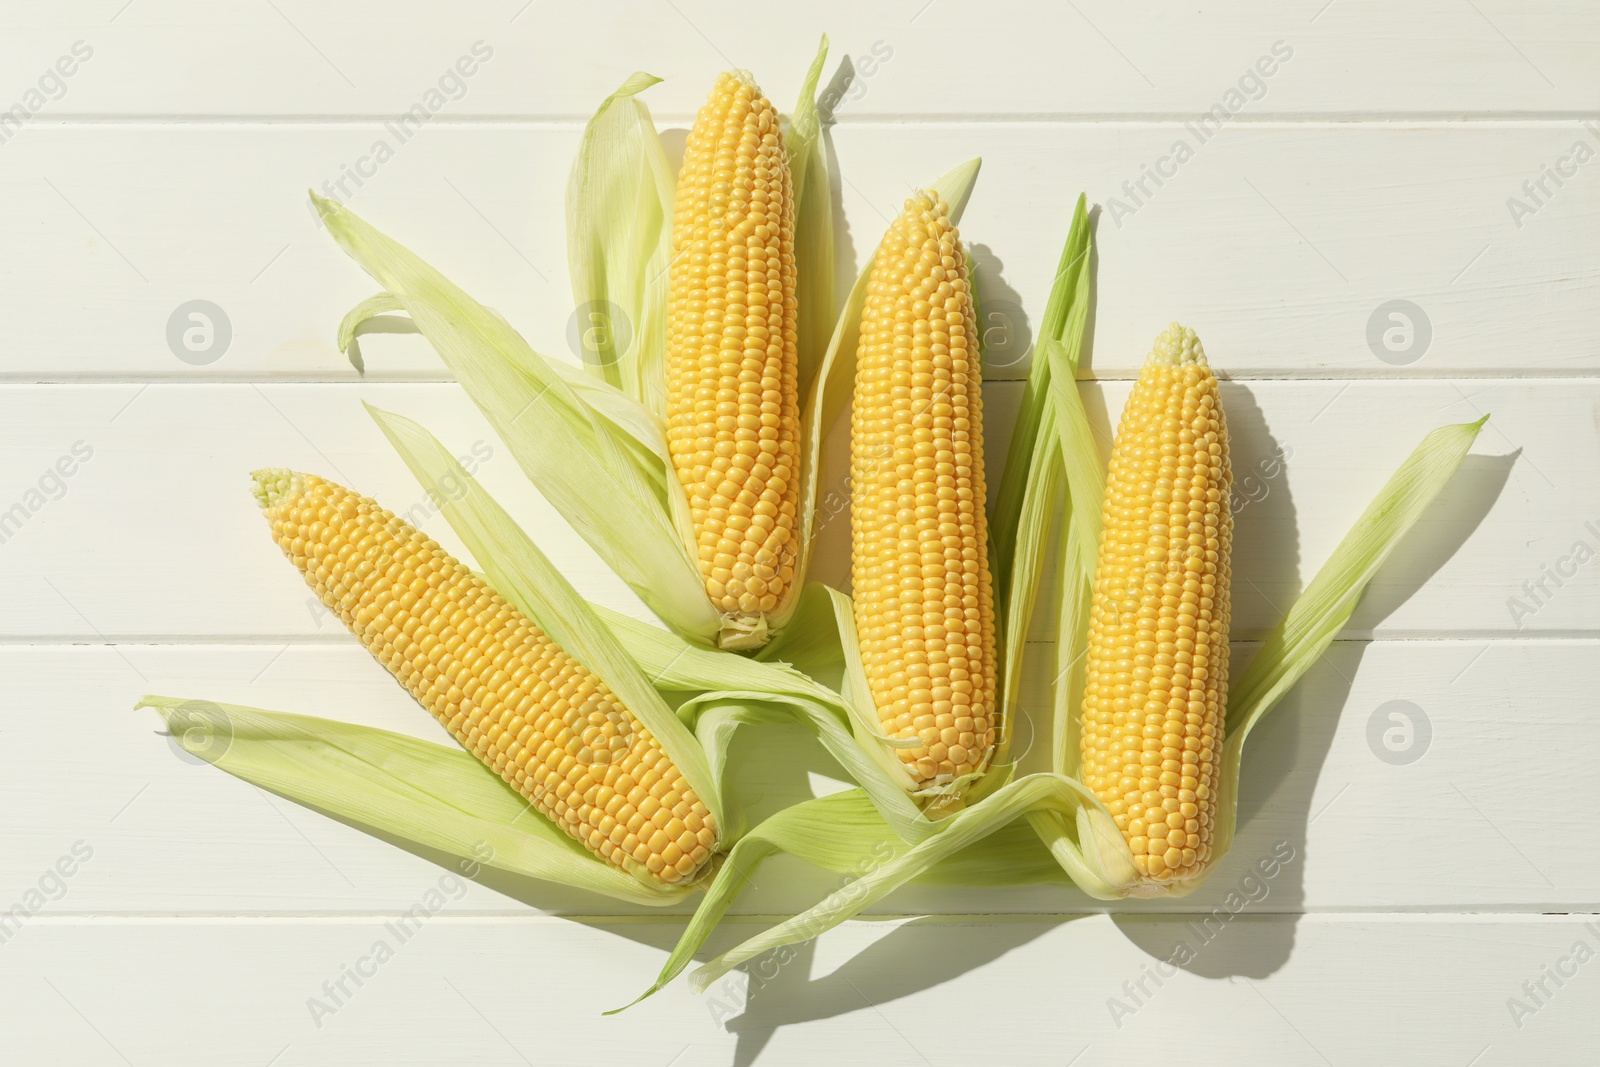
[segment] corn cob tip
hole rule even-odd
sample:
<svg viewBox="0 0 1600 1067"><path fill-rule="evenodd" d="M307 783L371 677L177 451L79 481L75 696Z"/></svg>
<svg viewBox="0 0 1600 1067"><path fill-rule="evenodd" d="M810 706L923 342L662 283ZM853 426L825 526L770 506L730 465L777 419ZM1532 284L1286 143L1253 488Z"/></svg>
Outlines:
<svg viewBox="0 0 1600 1067"><path fill-rule="evenodd" d="M760 649L771 639L771 633L768 618L765 614L727 613L722 616L717 642L719 648L734 651Z"/></svg>
<svg viewBox="0 0 1600 1067"><path fill-rule="evenodd" d="M1199 338L1193 330L1175 322L1157 337L1147 362L1151 364L1160 364L1176 366L1192 363L1207 366L1208 362Z"/></svg>
<svg viewBox="0 0 1600 1067"><path fill-rule="evenodd" d="M262 468L251 473L253 484L252 491L260 507L264 510L271 508L289 496L299 491L303 485L306 475L286 468Z"/></svg>
<svg viewBox="0 0 1600 1067"><path fill-rule="evenodd" d="M949 220L949 206L937 190L931 189L923 189L917 191L905 201L902 211L914 221L929 219L935 219L947 226L954 226ZM921 215L921 220L916 218Z"/></svg>

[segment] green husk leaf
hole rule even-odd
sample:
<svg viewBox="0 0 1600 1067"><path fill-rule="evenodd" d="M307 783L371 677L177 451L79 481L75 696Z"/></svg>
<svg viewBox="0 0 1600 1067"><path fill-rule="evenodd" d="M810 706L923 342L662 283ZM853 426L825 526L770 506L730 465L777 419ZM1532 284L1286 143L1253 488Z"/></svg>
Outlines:
<svg viewBox="0 0 1600 1067"><path fill-rule="evenodd" d="M1048 329L1037 344L1019 419L991 519L991 556L1001 624L1002 671L1000 681L1001 707L1006 709L1006 724L995 757L998 764L1009 759L1013 721L1022 710L1016 701L1043 563L1064 501L1069 519L1064 544L1093 531L1096 539L1088 542L1091 566L1097 540L1099 497L1094 498L1093 520L1086 521L1072 490L1089 491L1072 483L1095 469L1097 456L1090 437L1087 457L1074 451L1082 442L1070 420L1083 413L1074 378L1084 339L1090 288L1089 255L1092 243L1085 198L1080 194L1045 317ZM995 789L1000 780L992 776L970 790L978 798ZM1021 440L1031 426L1033 440ZM1059 430L1072 427L1065 440ZM1088 434L1086 418L1080 428Z"/></svg>
<svg viewBox="0 0 1600 1067"><path fill-rule="evenodd" d="M824 701L838 701L837 695L811 678L783 663L769 663L741 656L733 656L695 644L672 632L622 614L601 605L591 605L595 612L628 648L631 655L659 688L698 692L733 689L749 689Z"/></svg>
<svg viewBox="0 0 1600 1067"><path fill-rule="evenodd" d="M912 801L906 791L865 753L841 715L827 704L788 696L778 697L761 690L711 692L686 700L679 711L694 715L697 734L704 744L708 735L704 727L705 718L715 712L728 724L793 722L807 728L876 805L890 831L905 840L919 840L938 829ZM726 761L726 749L706 749L720 768Z"/></svg>
<svg viewBox="0 0 1600 1067"><path fill-rule="evenodd" d="M1023 659L1043 568L1043 551L1057 522L1065 497L1065 488L1058 444L1050 440L1025 458L1030 468L1013 531L1016 549L1003 568L992 568L1000 626L1000 706L1009 716L1017 713ZM1054 431L1054 419L1040 422L1043 432ZM1009 726L1005 731L1004 744L1009 747Z"/></svg>
<svg viewBox="0 0 1600 1067"><path fill-rule="evenodd" d="M937 863L915 879L917 884L971 887L996 887L1041 884L1069 886L1073 883L1026 819L1017 819Z"/></svg>
<svg viewBox="0 0 1600 1067"><path fill-rule="evenodd" d="M777 947L806 941L846 920L918 876L931 871L942 860L1002 829L1020 816L1051 814L1077 829L1078 833L1063 840L1055 858L1085 893L1106 898L1120 897L1126 887L1107 881L1100 872L1111 868L1096 842L1123 841L1112 818L1088 789L1074 780L1051 774L1036 774L1011 782L978 804L949 816L940 832L903 851L896 850L881 863L864 854L861 841L849 842L855 859L869 864L860 877L806 911L748 940L696 970L689 979L696 993L737 965ZM832 830L811 811L800 811L791 820L818 834ZM716 890L716 881L700 909L705 910Z"/></svg>
<svg viewBox="0 0 1600 1067"><path fill-rule="evenodd" d="M787 143L794 201L797 311L798 380L800 396L807 396L824 359L836 321L835 279L832 195L824 133L816 95L830 45L824 34L804 81L789 125Z"/></svg>
<svg viewBox="0 0 1600 1067"><path fill-rule="evenodd" d="M372 318L382 315L405 311L404 302L392 293L380 292L356 305L343 317L337 332L337 342L339 350L346 355L358 373L364 374L365 368L358 349L353 344L358 329Z"/></svg>
<svg viewBox="0 0 1600 1067"><path fill-rule="evenodd" d="M774 815L741 839L728 856L654 984L634 1004L660 990L685 969L740 892L767 859L782 851L830 873L859 876L905 853L910 847L892 832L863 790L854 789L793 805ZM1030 884L1073 884L1024 819L1013 819L926 867L913 879L920 884L990 887Z"/></svg>
<svg viewBox="0 0 1600 1067"><path fill-rule="evenodd" d="M1237 817L1238 782L1244 743L1253 727L1316 662L1346 624L1375 573L1456 472L1489 416L1476 421L1440 427L1430 432L1390 478L1256 654L1231 691L1226 722L1224 761L1214 853L1219 858L1231 844Z"/></svg>
<svg viewBox="0 0 1600 1067"><path fill-rule="evenodd" d="M682 972L763 862L776 852L787 852L823 869L844 873L864 873L871 865L904 853L906 846L895 838L861 790L851 790L795 804L773 815L742 838L727 857L653 985L630 1004L605 1014L614 1014L654 994Z"/></svg>
<svg viewBox="0 0 1600 1067"><path fill-rule="evenodd" d="M1039 422L1052 414L1047 397L1051 372L1050 362L1038 357L1038 346L1053 339L1067 345L1066 357L1075 373L1079 361L1088 309L1092 239L1085 196L1080 194L1037 336L1036 349L1003 472L990 508L990 538L993 549L992 567L997 590L1008 597L1013 586L1008 573L1015 550L1018 526L1028 482L1036 477L1032 453L1042 445L1054 442L1054 436L1040 430ZM1069 330L1069 316L1078 318Z"/></svg>
<svg viewBox="0 0 1600 1067"><path fill-rule="evenodd" d="M808 571L822 480L822 455L827 433L848 401L853 387L853 363L870 270L870 262L855 282L847 298L828 348L806 399L802 416L802 444L799 554L794 574L803 575ZM774 627L781 632L791 627L802 596L791 584L790 593L774 618Z"/></svg>
<svg viewBox="0 0 1600 1067"><path fill-rule="evenodd" d="M647 106L636 96L661 80L643 72L634 74L601 105L588 124L569 181L567 197L568 256L586 369L656 414L665 410L663 372L675 181ZM617 343L626 334L625 348Z"/></svg>
<svg viewBox="0 0 1600 1067"><path fill-rule="evenodd" d="M764 662L697 647L674 634L597 606L596 612L615 633L657 688L695 693L678 706L678 716L696 731L714 774L720 779L734 726L759 723L796 723L808 729L851 777L864 788L894 833L906 840L919 840L935 828L908 795L910 780L897 759L889 766L874 757L872 748L857 741L854 721L841 695L819 683L805 666L814 665L828 671L828 661L840 658L833 617L815 611L767 647L787 655L800 651L810 661L798 669L779 662ZM819 606L832 606L822 585L808 587L807 597ZM834 648L818 647L817 634L835 637Z"/></svg>
<svg viewBox="0 0 1600 1067"><path fill-rule="evenodd" d="M229 773L307 806L368 829L504 871L579 888L631 903L664 906L687 897L691 887L670 888L599 860L553 824L478 759L458 747L448 747L372 727L235 705L148 695L136 706L156 708L184 749Z"/></svg>
<svg viewBox="0 0 1600 1067"><path fill-rule="evenodd" d="M1061 588L1058 610L1058 640L1052 722L1052 768L1058 773L1077 778L1081 761L1078 717L1086 671L1087 630L1101 528L1105 472L1074 373L1078 354L1051 340L1041 345L1043 360L1051 366L1048 385L1050 414L1045 421L1056 433L1055 455L1064 467L1067 499L1058 559ZM1081 336L1082 318L1076 307L1069 318Z"/></svg>
<svg viewBox="0 0 1600 1067"><path fill-rule="evenodd" d="M954 167L929 187L933 191L937 192L949 207L949 217L952 224L959 224L969 200L982 164L981 157L974 157Z"/></svg>
<svg viewBox="0 0 1600 1067"><path fill-rule="evenodd" d="M670 460L661 422L638 404L615 388L579 368L553 360L549 366L590 406L594 413L628 436L642 455L653 456L642 461L641 468L646 475L653 478L658 470L664 471ZM361 325L379 315L405 312L404 302L393 294L380 293L362 302L348 312L342 321L338 333L338 345L358 370L364 373L364 366L352 343ZM500 317L492 308L485 311Z"/></svg>
<svg viewBox="0 0 1600 1067"><path fill-rule="evenodd" d="M832 632L837 635L843 669L839 691L858 740L872 753L885 770L908 791L915 790L915 782L899 759L891 753L892 748L915 748L919 742L893 739L881 733L881 725L860 654L859 638L855 626L853 604L849 597L827 586L818 586L822 591L816 610L820 616L824 606L832 613ZM828 624L820 617L814 624L819 628Z"/></svg>
<svg viewBox="0 0 1600 1067"><path fill-rule="evenodd" d="M687 507L659 452L642 444L638 435L597 412L592 388L610 389L598 382L582 390L570 379L579 373L540 356L500 317L477 302L412 253L335 202L311 194L330 232L350 255L397 297L495 428L537 488L658 616L679 631L709 641L721 624L707 597L686 533ZM647 425L653 415L639 406L630 422ZM611 407L620 408L632 402L613 389ZM620 530L617 515L627 515L626 528Z"/></svg>
<svg viewBox="0 0 1600 1067"><path fill-rule="evenodd" d="M435 497L448 522L489 576L491 585L518 609L537 622L556 643L605 682L629 711L653 734L721 826L726 828L721 795L704 751L614 635L535 544L436 438L414 421L366 405L370 413L421 484Z"/></svg>

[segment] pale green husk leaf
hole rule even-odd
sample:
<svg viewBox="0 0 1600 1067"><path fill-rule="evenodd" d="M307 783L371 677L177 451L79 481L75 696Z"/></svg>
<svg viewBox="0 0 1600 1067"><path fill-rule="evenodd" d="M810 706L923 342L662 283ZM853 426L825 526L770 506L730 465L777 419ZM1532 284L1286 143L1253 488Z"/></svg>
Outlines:
<svg viewBox="0 0 1600 1067"><path fill-rule="evenodd" d="M480 304L402 246L334 202L312 195L328 228L346 251L396 296L492 424L534 484L658 616L679 631L709 642L721 624L707 597L682 524L671 503L682 494L663 457L666 449L647 446L636 430L654 417L617 390L538 354L502 318ZM594 401L595 389L609 390L610 408L631 412L624 420L606 415ZM650 441L665 441L658 419L649 435Z"/></svg>
<svg viewBox="0 0 1600 1067"><path fill-rule="evenodd" d="M806 76L788 128L787 141L795 215L798 379L801 397L809 395L836 325L836 307L832 192L817 93L828 52L828 38L824 35Z"/></svg>
<svg viewBox="0 0 1600 1067"><path fill-rule="evenodd" d="M663 376L675 182L649 112L638 94L661 80L645 73L635 73L601 105L587 126L569 181L567 200L568 257L574 295L580 353L586 369L653 412L662 413L665 403Z"/></svg>
<svg viewBox="0 0 1600 1067"><path fill-rule="evenodd" d="M359 349L354 343L358 329L373 317L405 311L404 302L393 294L386 292L380 292L356 305L342 319L337 332L337 344L340 351L346 354L357 371L364 374L365 367L359 353Z"/></svg>
<svg viewBox="0 0 1600 1067"><path fill-rule="evenodd" d="M1239 777L1243 747L1251 730L1316 663L1352 615L1369 582L1402 538L1454 476L1488 418L1487 414L1477 421L1440 427L1430 432L1379 492L1266 641L1230 691L1225 733L1225 759L1218 803L1218 831L1212 847L1218 857L1230 846L1235 828Z"/></svg>
<svg viewBox="0 0 1600 1067"><path fill-rule="evenodd" d="M1056 855L1076 882L1088 891L1100 885L1099 862L1084 857L1095 853L1095 836L1122 838L1114 823L1085 787L1074 780L1051 774L1035 774L1009 783L978 804L950 816L941 831L909 849L892 851L882 859L870 851L882 837L874 837L871 828L857 829L851 836L859 877L812 908L748 940L696 970L689 979L697 993L737 965L774 948L808 940L856 914L964 848L979 841L1020 817L1037 812L1048 812L1088 829L1087 836ZM810 812L804 812L790 821L803 824L813 833L826 832L826 826ZM714 902L721 871L700 910ZM831 857L836 865L842 857Z"/></svg>
<svg viewBox="0 0 1600 1067"><path fill-rule="evenodd" d="M865 874L869 864L880 863L903 853L908 847L890 833L875 810L859 790L852 790L795 804L771 816L742 838L729 853L684 932L652 986L627 1006L654 994L681 973L765 860L780 851L796 856L820 868L841 873Z"/></svg>
<svg viewBox="0 0 1600 1067"><path fill-rule="evenodd" d="M763 862L776 853L783 852L821 869L858 878L899 857L913 847L890 832L864 791L853 789L796 804L777 813L739 840L706 890L706 895L652 987L634 1002L657 992L682 972ZM1058 861L1044 848L1026 820L1014 815L986 836L978 836L922 869L914 880L921 884L991 887L1031 884L1073 884ZM874 887L853 881L842 893L870 892ZM1068 787L1057 791L1067 799L1075 792Z"/></svg>
<svg viewBox="0 0 1600 1067"><path fill-rule="evenodd" d="M1064 476L1074 465L1064 465L1058 413L1061 404L1050 387L1052 376L1072 382L1083 346L1090 286L1089 258L1092 240L1085 196L1079 196L1049 300L1011 444L990 517L991 562L1000 628L1000 704L1006 718L996 762L1008 760L1014 721L1022 711L1018 702L1021 673L1046 553L1064 503L1072 516L1079 512ZM1004 783L1005 776L993 772L968 793L977 799ZM1092 452L1086 466L1095 467Z"/></svg>
<svg viewBox="0 0 1600 1067"><path fill-rule="evenodd" d="M715 774L722 775L729 741L735 726L760 723L795 723L807 729L869 796L894 834L908 841L921 840L934 826L908 795L909 780L898 765L890 767L873 758L874 749L859 740L858 725L852 711L836 690L814 680L835 674L840 654L831 617L810 619L831 607L832 590L813 583L802 596L803 625L794 625L763 650L762 660L734 657L694 646L674 634L601 608L596 609L659 689L696 692L679 706L678 716L697 732ZM797 640L790 645L790 635L816 635L823 640ZM787 663L769 657L782 653Z"/></svg>
<svg viewBox="0 0 1600 1067"><path fill-rule="evenodd" d="M593 408L596 414L630 437L642 452L654 454L663 468L669 461L665 440L661 433L661 423L640 405L615 388L569 364L552 360L549 367ZM364 365L352 343L362 324L375 317L405 311L404 301L390 293L379 293L351 309L341 322L337 336L340 349L346 352L354 366L364 373ZM651 476L656 463L647 460L642 466L647 476ZM503 319L494 309L485 308L487 312Z"/></svg>
<svg viewBox="0 0 1600 1067"><path fill-rule="evenodd" d="M1038 339L1006 459L991 503L989 528L994 557L991 566L999 598L1009 599L1019 587L1010 580L1028 484L1040 476L1038 472L1043 463L1034 459L1036 453L1059 447L1056 434L1040 429L1040 422L1054 416L1047 395L1053 364L1040 356L1039 347L1054 340L1066 345L1065 357L1075 373L1081 352L1089 298L1091 239L1086 197L1080 194L1038 332ZM1076 322L1069 328L1068 317L1077 311Z"/></svg>
<svg viewBox="0 0 1600 1067"><path fill-rule="evenodd" d="M586 890L627 902L660 906L687 897L691 887L666 887L644 875L635 876L595 857L556 826L474 756L462 750L371 727L207 701L147 695L137 706L156 708L181 746L222 770L312 808L378 832L505 871Z"/></svg>

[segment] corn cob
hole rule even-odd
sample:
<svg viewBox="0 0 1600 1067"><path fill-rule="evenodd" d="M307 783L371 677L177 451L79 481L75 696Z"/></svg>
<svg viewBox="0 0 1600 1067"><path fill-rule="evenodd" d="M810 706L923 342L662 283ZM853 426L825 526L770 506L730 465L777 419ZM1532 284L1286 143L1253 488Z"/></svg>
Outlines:
<svg viewBox="0 0 1600 1067"><path fill-rule="evenodd" d="M789 167L777 112L746 74L722 73L688 135L677 191L671 264L666 382L669 451L690 503L700 567L709 597L724 617L724 646L757 646L766 640L766 618L782 605L793 579L798 545L796 525L800 462L793 202Z"/></svg>
<svg viewBox="0 0 1600 1067"><path fill-rule="evenodd" d="M567 833L604 860L672 884L692 879L717 846L717 831L709 813L648 729L619 704L609 688L439 545L370 499L321 478L281 469L255 471L255 492L277 542L321 600L458 740Z"/></svg>
<svg viewBox="0 0 1600 1067"><path fill-rule="evenodd" d="M943 784L985 769L996 739L994 610L988 565L980 371L965 256L946 204L935 192L911 197L878 248L862 313L852 416L852 569L854 610L865 670L884 733L894 739L919 739L921 745L894 749L920 786Z"/></svg>
<svg viewBox="0 0 1600 1067"><path fill-rule="evenodd" d="M1198 875L1210 860L1227 700L1231 518L1228 437L1216 379L1194 332L1175 324L1159 337L1125 406L1110 462L1089 629L1081 737L1084 781L1107 806L1130 845L1140 873L1153 882L1179 881Z"/></svg>

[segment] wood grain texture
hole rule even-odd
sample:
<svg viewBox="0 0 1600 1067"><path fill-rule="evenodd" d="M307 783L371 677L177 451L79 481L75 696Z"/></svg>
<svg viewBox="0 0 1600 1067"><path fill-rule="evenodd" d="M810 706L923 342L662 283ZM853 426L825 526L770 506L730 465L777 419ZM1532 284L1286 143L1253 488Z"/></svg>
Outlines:
<svg viewBox="0 0 1600 1067"><path fill-rule="evenodd" d="M1184 122L873 122L836 128L839 286L846 289L911 190L975 155L985 163L961 229L975 259L991 379L1022 377L1079 189L1099 208L1094 342L1084 376L1131 378L1158 332L1175 318L1197 329L1222 373L1236 378L1593 375L1600 370L1600 342L1588 325L1600 312L1600 267L1585 237L1600 219L1600 163L1580 168L1559 188L1540 175L1582 143L1600 154L1600 124L1560 121L1503 123L1257 123L1201 137ZM385 124L139 122L26 128L5 145L0 192L13 207L0 221L11 270L29 298L7 298L12 344L0 373L11 380L142 379L354 380L356 374L332 342L341 315L379 287L340 252L309 212L307 187L347 202L515 324L540 352L575 362L568 331L575 311L564 251L564 188L582 125L472 124L423 129L404 142ZM184 361L168 339L169 317L196 298L217 304L232 330L230 344L199 364ZM419 337L372 334L362 346L373 379L445 379L446 369ZM1369 325L1396 326L1380 308L1397 299L1415 305L1393 352L1370 344ZM70 284L40 285L39 263ZM1545 180L1536 208L1522 183ZM1193 154L1180 167L1174 153L1179 141ZM666 139L681 152L681 126ZM1513 217L1510 198L1530 206ZM394 154L379 166L380 143Z"/></svg>
<svg viewBox="0 0 1600 1067"><path fill-rule="evenodd" d="M584 116L631 71L642 68L669 80L657 109L672 119L689 119L703 98L708 71L738 66L754 70L775 102L792 103L817 39L826 31L834 45L829 74L849 55L857 83L837 107L843 122L858 116L978 115L983 116L1188 114L1210 107L1279 40L1294 51L1256 106L1274 114L1325 115L1591 113L1600 81L1591 59L1600 35L1600 17L1591 9L1550 0L1524 5L1497 0L1461 5L1432 0L1399 8L1373 0L1305 0L1268 9L1236 0L1200 9L1133 9L1105 0L1056 6L1005 0L976 9L958 0L822 0L783 16L781 33L732 0L631 0L603 5L546 5L520 0L489 0L459 11L415 0L322 5L306 0L223 8L193 0L126 7L126 0L88 0L65 12L46 0L14 0L2 58L9 70L42 71L79 38L96 50L50 115L316 116L389 115L411 107L479 39L495 52L444 113L453 117Z"/></svg>
<svg viewBox="0 0 1600 1067"><path fill-rule="evenodd" d="M249 920L39 921L9 943L0 989L27 1026L0 1031L0 1049L12 1062L130 1063L283 1064L660 1064L799 1063L952 1064L992 1058L1009 1064L1114 1067L1151 1058L1233 1063L1253 1067L1360 1063L1539 1064L1576 1067L1592 1062L1591 1022L1600 999L1594 961L1575 963L1574 945L1600 945L1593 919L1579 916L1238 916L1216 926L1209 942L1188 919L1053 916L1007 922L850 924L785 962L766 958L697 999L681 983L618 1017L599 1017L643 988L666 955L663 927L528 919L476 920L440 912L402 943L390 916L293 922ZM1514 1017L1506 1003L1559 964L1576 973L1534 1010ZM162 959L160 981L130 982L101 959ZM952 1003L982 1006L982 1026L934 1026ZM714 939L722 948L760 926L735 920ZM345 977L345 995L322 989L359 967L368 973L360 985Z"/></svg>

